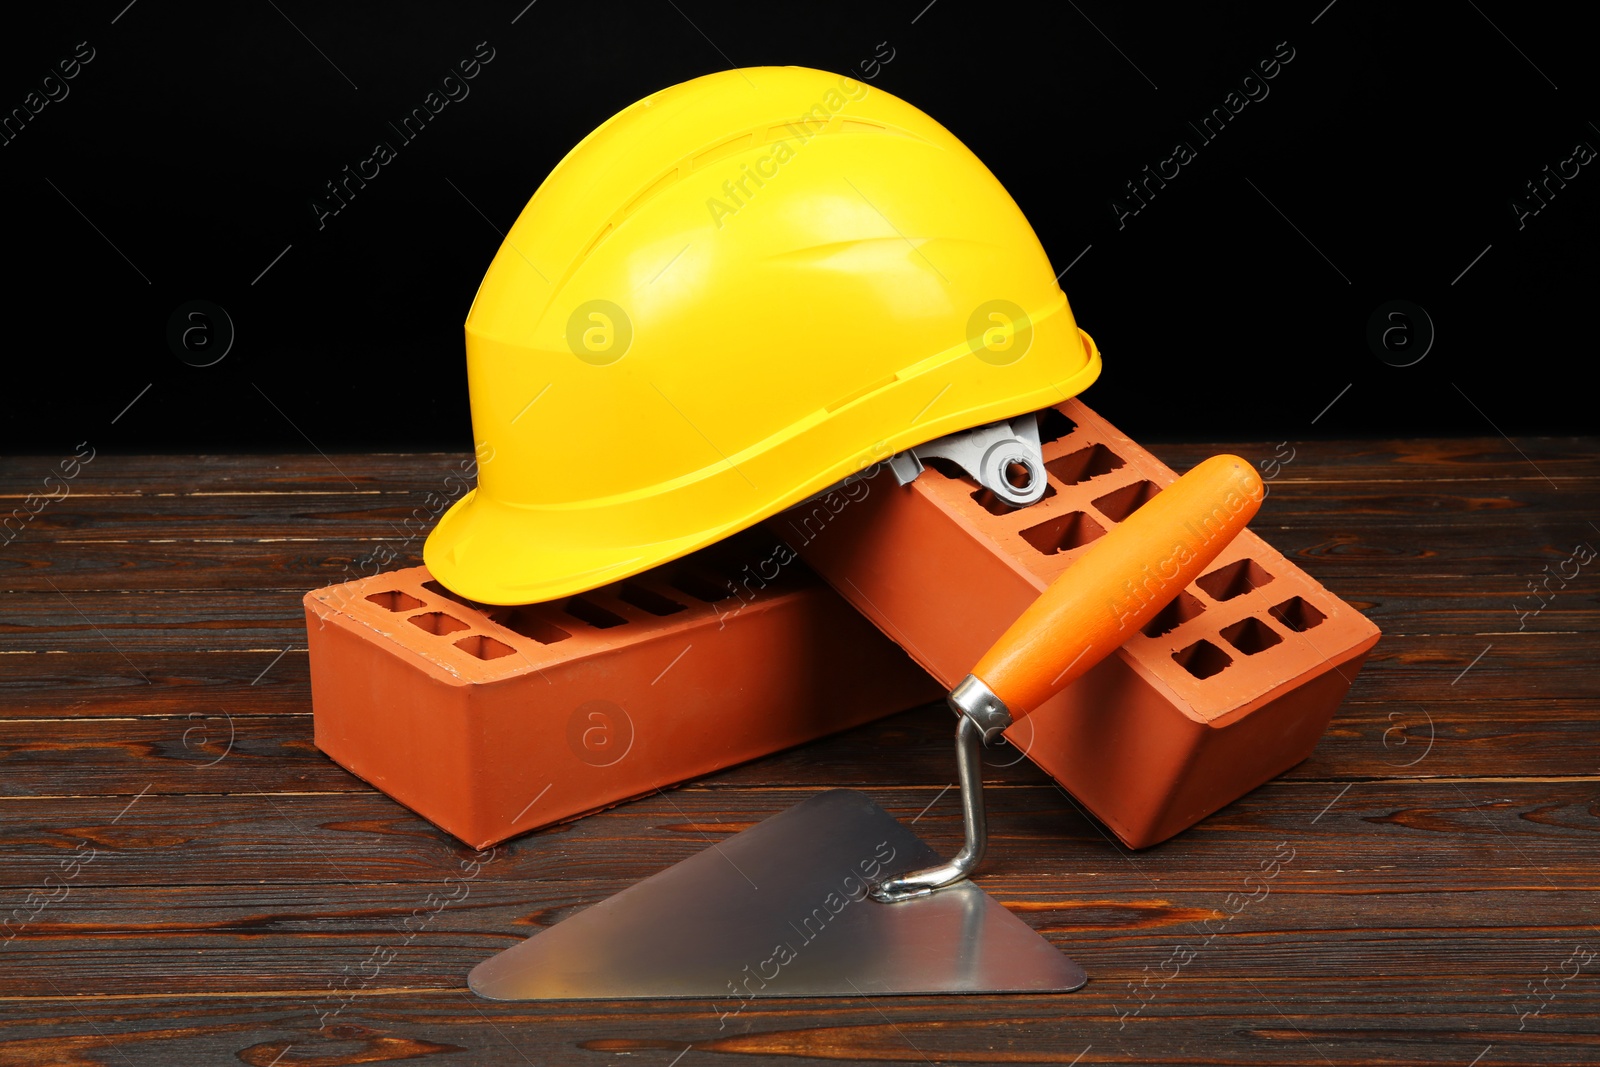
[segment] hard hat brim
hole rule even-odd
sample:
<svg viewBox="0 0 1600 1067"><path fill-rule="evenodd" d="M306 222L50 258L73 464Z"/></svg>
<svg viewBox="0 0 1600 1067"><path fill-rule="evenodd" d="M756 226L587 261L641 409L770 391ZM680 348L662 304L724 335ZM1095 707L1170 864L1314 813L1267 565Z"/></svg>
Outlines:
<svg viewBox="0 0 1600 1067"><path fill-rule="evenodd" d="M457 594L487 605L511 605L549 601L585 592L675 560L779 513L878 460L928 440L978 424L1023 414L1070 399L1094 382L1102 369L1100 354L1089 334L1077 329L1086 358L1070 376L977 412L964 412L947 419L931 419L878 442L876 454L839 461L782 494L758 499L721 524L695 527L682 535L650 540L629 536L639 528L627 505L618 504L608 519L604 505L586 507L581 527L573 527L570 507L531 507L508 503L474 489L449 509L425 541L424 562L433 576ZM715 493L718 476L726 483L730 495L745 488L746 477L734 468L718 466L703 489ZM607 531L603 541L595 531Z"/></svg>

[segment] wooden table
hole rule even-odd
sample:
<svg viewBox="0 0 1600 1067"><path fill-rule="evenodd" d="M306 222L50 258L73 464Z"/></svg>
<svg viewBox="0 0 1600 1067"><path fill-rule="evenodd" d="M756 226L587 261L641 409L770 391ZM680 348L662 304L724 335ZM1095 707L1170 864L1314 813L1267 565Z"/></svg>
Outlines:
<svg viewBox="0 0 1600 1067"><path fill-rule="evenodd" d="M0 653L4 864L0 866L0 1065L347 1064L385 1062L690 1066L715 1063L1568 1064L1600 1062L1600 561L1578 562L1600 544L1600 440L1300 441L1253 528L1383 627L1384 636L1312 759L1169 842L1137 855L1118 846L1029 763L990 772L993 851L981 884L1089 970L1091 983L1077 994L755 1002L723 1027L707 1001L495 1005L464 991L466 970L498 949L703 847L699 829L728 834L829 785L860 787L896 812L921 809L951 778L945 715L916 710L502 847L457 902L420 924L406 921L472 852L330 762L314 748L301 596L387 537L405 564L421 550L394 530L458 462L456 455L95 457L0 550L5 596ZM41 487L57 456L0 461L5 507L36 508ZM1271 442L1153 448L1178 470L1224 448L1256 461L1283 455ZM940 849L958 841L958 807L948 793L917 826ZM1244 884L1262 855L1293 851L1265 896ZM1235 915L1223 902L1239 891L1256 897ZM1549 579L1542 611L1529 587Z"/></svg>

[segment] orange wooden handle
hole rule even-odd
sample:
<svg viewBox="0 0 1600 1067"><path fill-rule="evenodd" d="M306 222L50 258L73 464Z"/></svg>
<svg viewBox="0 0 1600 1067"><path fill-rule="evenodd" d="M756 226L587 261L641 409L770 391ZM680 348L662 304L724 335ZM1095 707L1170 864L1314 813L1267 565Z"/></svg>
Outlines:
<svg viewBox="0 0 1600 1067"><path fill-rule="evenodd" d="M981 659L972 672L1006 704L1014 720L1021 719L1124 642L1200 574L1254 515L1265 493L1255 470L1239 456L1217 455L1201 463L1158 494L1096 542L1023 613Z"/></svg>

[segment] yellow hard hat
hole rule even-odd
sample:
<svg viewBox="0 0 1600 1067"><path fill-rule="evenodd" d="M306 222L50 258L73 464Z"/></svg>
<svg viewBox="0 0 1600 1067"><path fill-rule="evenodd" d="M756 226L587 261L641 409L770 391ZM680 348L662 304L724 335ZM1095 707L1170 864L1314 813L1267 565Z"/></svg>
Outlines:
<svg viewBox="0 0 1600 1067"><path fill-rule="evenodd" d="M953 432L1031 412L1079 393L1100 373L1099 351L1077 326L1037 236L997 178L953 135L909 103L856 80L805 68L762 67L716 73L663 90L621 111L580 142L552 171L516 220L482 282L465 325L471 415L480 458L478 487L445 513L425 543L424 563L457 594L492 605L541 601L585 591L671 560L739 531L900 450Z"/></svg>

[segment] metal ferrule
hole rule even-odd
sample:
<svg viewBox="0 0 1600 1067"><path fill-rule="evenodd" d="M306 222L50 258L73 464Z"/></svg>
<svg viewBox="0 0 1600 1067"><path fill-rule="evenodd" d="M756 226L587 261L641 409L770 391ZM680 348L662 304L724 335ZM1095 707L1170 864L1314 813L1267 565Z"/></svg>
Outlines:
<svg viewBox="0 0 1600 1067"><path fill-rule="evenodd" d="M978 725L984 745L993 744L1013 721L1011 713L1003 701L983 682L974 675L969 674L950 692L947 699L950 706L958 715L963 715Z"/></svg>

